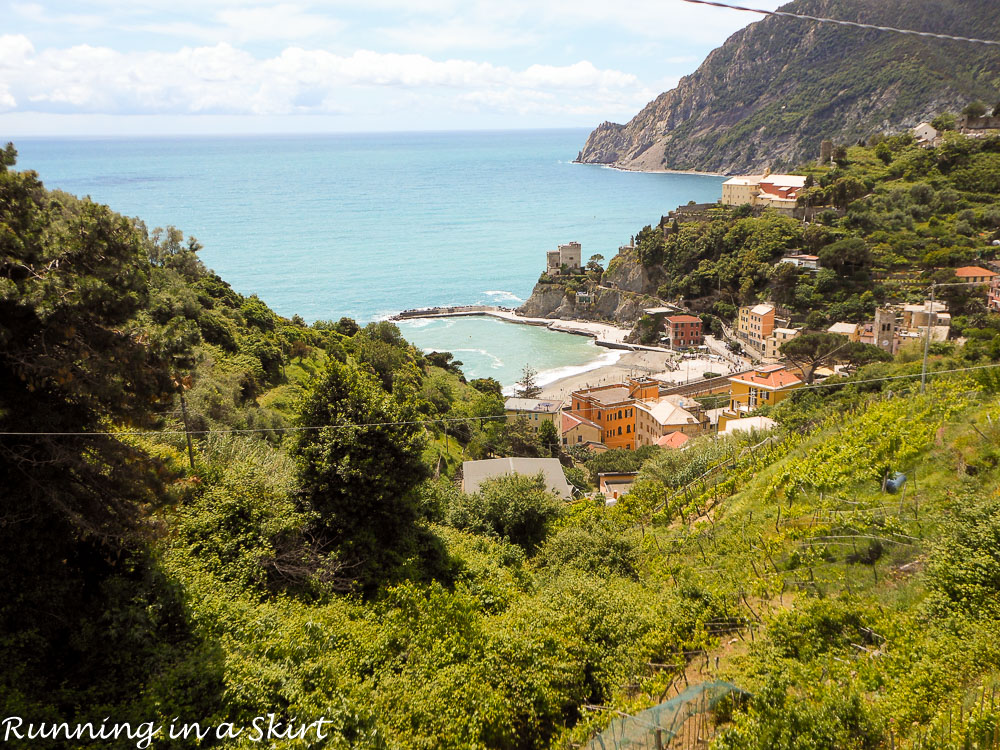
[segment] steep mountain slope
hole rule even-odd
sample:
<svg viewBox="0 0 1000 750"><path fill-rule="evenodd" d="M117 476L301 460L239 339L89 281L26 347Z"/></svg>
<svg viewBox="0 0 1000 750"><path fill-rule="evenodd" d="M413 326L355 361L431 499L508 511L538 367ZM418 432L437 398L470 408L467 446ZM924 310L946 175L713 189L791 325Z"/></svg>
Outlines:
<svg viewBox="0 0 1000 750"><path fill-rule="evenodd" d="M637 170L686 169L726 172L749 171L788 166L817 156L823 138L848 144L874 133L909 126L945 110L959 110L971 100L982 99L994 105L1000 96L1000 48L768 16L733 35L675 88L654 99L626 125L605 122L592 132L578 158L579 162L609 164ZM1000 39L1000 15L993 0L795 0L781 9L792 12L988 39Z"/></svg>

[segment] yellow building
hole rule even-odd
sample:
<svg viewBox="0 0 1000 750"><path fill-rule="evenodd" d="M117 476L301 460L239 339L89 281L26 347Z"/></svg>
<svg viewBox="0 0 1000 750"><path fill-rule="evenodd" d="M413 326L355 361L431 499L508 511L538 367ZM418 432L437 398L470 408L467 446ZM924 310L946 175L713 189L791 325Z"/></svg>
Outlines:
<svg viewBox="0 0 1000 750"><path fill-rule="evenodd" d="M859 342L864 331L863 327L857 324L845 322L838 322L831 325L826 331L829 333L840 335L846 337L851 342Z"/></svg>
<svg viewBox="0 0 1000 750"><path fill-rule="evenodd" d="M782 365L766 365L730 378L730 399L729 404L720 416L718 430L722 431L728 421L745 417L759 407L776 404L788 397L791 392L803 386L803 382L798 374L785 369Z"/></svg>
<svg viewBox="0 0 1000 750"><path fill-rule="evenodd" d="M576 445L586 445L591 446L602 442L602 431L601 427L589 419L564 411L561 416L562 436L562 446L569 447Z"/></svg>
<svg viewBox="0 0 1000 750"><path fill-rule="evenodd" d="M505 402L505 412L508 422L513 421L519 418L524 418L533 429L537 432L543 422L547 421L552 423L559 433L561 426L559 418L562 407L562 401L552 400L517 398L508 398Z"/></svg>
<svg viewBox="0 0 1000 750"><path fill-rule="evenodd" d="M784 343L797 337L801 332L801 330L788 328L776 327L770 336L765 339L765 343L764 356L769 359L778 359L781 357L780 348Z"/></svg>

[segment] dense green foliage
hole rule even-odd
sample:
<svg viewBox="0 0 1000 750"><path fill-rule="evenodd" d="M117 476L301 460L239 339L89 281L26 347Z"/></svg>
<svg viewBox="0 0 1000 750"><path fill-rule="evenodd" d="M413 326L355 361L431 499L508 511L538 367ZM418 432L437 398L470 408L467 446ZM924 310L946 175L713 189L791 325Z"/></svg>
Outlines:
<svg viewBox="0 0 1000 750"><path fill-rule="evenodd" d="M693 440L683 451L652 448L562 457L573 485L587 490L601 472L636 471L639 481L612 507L595 498L562 502L536 476L495 479L468 496L452 481L461 460L496 455L550 455L560 450L520 421L507 422L496 381L466 382L452 359L422 356L391 323L284 320L257 298L238 295L197 260L198 243L171 229L151 232L94 204L45 191L34 175L0 171L0 432L81 432L87 435L0 435L0 553L5 573L0 611L0 708L36 720L172 720L243 726L270 712L283 721L328 719L329 748L513 748L578 746L608 723L608 710L633 714L676 693L678 684L719 676L747 690L748 699L716 711L716 748L875 748L948 746L990 738L1000 716L986 697L1000 671L1000 505L1000 379L993 370L933 375L998 359L1000 324L968 298L958 322L969 342L934 347L928 393L920 394L913 354L864 364L871 352L857 351L858 375L800 391L771 410L777 432ZM925 169L907 189L881 182L830 225L806 227L772 215L730 217L639 240L681 264L727 269L723 285L767 289L774 252L806 241L878 265L887 251L851 225L900 189L909 205L937 205L913 229L983 223L990 205L953 186L955 169L974 173L994 155L985 141L932 180ZM942 158L899 141L881 149L849 149L840 170L894 169L899 161ZM822 358L831 343L822 336L806 340L806 357ZM899 495L883 491L883 482L899 470L909 476ZM193 435L193 467L186 452L180 394ZM847 295L865 272L845 261ZM247 736L203 746L257 747ZM925 257L900 243L900 257Z"/></svg>
<svg viewBox="0 0 1000 750"><path fill-rule="evenodd" d="M635 262L623 252L610 263L642 262L652 292L662 300L683 300L712 325L715 316L732 325L739 306L766 300L780 305L791 314L793 325L819 330L838 320L859 323L871 319L878 305L923 301L930 283L954 281L954 268L966 265L980 265L997 257L999 249L991 243L1000 237L1000 182L1000 135L972 138L949 132L940 146L928 149L916 145L910 135L871 138L868 146L844 148L844 157L834 166L806 168L808 186L800 195L800 206L813 220L808 223L749 207L710 207L699 218L644 227L636 237ZM947 286L941 290L960 332L965 325L978 329L988 326L982 290ZM804 252L819 256L819 271L778 262L783 255ZM658 336L651 318L637 321L635 336L651 342Z"/></svg>

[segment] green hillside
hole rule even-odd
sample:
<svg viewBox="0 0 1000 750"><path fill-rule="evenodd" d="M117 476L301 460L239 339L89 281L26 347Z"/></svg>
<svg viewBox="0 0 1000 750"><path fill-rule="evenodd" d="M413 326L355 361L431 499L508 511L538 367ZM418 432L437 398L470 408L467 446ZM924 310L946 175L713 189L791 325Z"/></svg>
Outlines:
<svg viewBox="0 0 1000 750"><path fill-rule="evenodd" d="M534 478L504 479L466 496L449 478L461 457L549 454L551 450L517 425L505 425L496 382L466 382L446 355L426 357L403 340L394 325L285 320L256 298L237 295L199 262L196 243L174 230L154 232L101 206L45 190L33 173L16 171L9 151L0 178L0 555L2 561L0 709L27 722L147 721L164 728L151 747L192 747L197 742L164 736L173 722L212 727L201 747L262 747L252 729L259 716L301 736L273 741L275 747L390 748L577 748L618 714L633 714L674 695L686 683L723 677L748 693L743 701L720 707L705 727L719 748L959 747L997 732L993 685L999 668L1000 382L990 350L976 343L935 348L927 394L919 394L919 363L906 356L800 392L770 412L782 427L769 438L699 439L688 450L581 456L566 475L584 487L593 472L638 465L642 481L616 506L585 500L563 503ZM124 737L116 742L13 740L11 747L136 747ZM909 476L900 494L882 492L883 480L899 470Z"/></svg>

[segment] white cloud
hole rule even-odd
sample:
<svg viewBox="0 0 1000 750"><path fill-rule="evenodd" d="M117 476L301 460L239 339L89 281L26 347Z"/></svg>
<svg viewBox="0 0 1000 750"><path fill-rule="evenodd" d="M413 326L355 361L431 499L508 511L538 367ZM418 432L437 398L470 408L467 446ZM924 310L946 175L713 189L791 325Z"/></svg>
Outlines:
<svg viewBox="0 0 1000 750"><path fill-rule="evenodd" d="M473 19L450 18L446 21L422 22L377 29L376 33L390 44L405 49L437 52L447 50L496 50L523 47L538 44L541 38L538 33L523 28L503 27L494 21L483 23Z"/></svg>
<svg viewBox="0 0 1000 750"><path fill-rule="evenodd" d="M0 68L18 68L24 66L29 57L34 54L34 47L28 38L23 35L0 35Z"/></svg>
<svg viewBox="0 0 1000 750"><path fill-rule="evenodd" d="M497 111L565 112L602 111L609 106L626 111L642 104L654 93L629 72L598 68L587 60L564 66L532 65L521 70L467 59L438 60L419 54L380 53L361 49L347 56L290 46L274 57L260 58L227 43L162 52L122 53L109 48L86 45L37 52L25 36L0 36L0 65L5 71L1 102L7 109L31 107L39 111L119 114L196 113L269 115L342 113L357 110L389 112L402 106L401 94L420 94L416 101L426 97L426 107L453 107L466 112L472 106Z"/></svg>
<svg viewBox="0 0 1000 750"><path fill-rule="evenodd" d="M5 111L10 111L15 109L17 105L16 99L11 94L5 84L0 84L0 112Z"/></svg>

